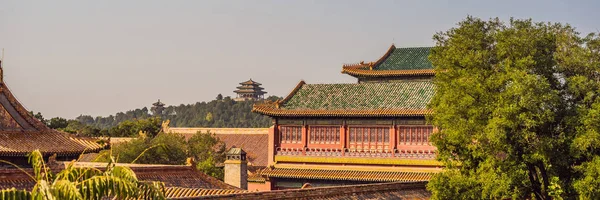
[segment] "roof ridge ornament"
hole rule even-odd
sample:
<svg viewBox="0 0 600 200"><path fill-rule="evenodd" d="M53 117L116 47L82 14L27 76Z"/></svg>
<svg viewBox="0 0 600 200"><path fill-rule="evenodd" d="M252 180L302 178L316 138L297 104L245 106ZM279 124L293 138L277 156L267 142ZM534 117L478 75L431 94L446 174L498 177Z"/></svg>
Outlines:
<svg viewBox="0 0 600 200"><path fill-rule="evenodd" d="M2 63L4 60L4 48L2 48L2 51L0 59L0 83L3 83L3 70Z"/></svg>
<svg viewBox="0 0 600 200"><path fill-rule="evenodd" d="M2 65L2 61L0 58L0 83L3 83L3 70Z"/></svg>

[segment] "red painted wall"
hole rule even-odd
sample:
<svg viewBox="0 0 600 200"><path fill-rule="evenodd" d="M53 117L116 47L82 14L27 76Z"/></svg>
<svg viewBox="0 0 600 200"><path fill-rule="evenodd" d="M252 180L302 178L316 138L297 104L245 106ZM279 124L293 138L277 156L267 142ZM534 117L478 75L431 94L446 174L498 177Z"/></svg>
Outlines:
<svg viewBox="0 0 600 200"><path fill-rule="evenodd" d="M270 181L267 181L264 183L248 182L248 191L271 191L271 185L272 185Z"/></svg>

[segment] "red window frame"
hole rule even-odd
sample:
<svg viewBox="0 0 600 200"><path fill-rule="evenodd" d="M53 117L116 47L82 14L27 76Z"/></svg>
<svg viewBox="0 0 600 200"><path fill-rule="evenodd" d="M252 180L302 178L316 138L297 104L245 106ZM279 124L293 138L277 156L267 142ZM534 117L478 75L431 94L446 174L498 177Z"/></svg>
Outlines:
<svg viewBox="0 0 600 200"><path fill-rule="evenodd" d="M340 129L341 131L341 126L323 125L318 125L314 126L312 125L308 127L308 143L311 144L340 144L341 142L341 134Z"/></svg>
<svg viewBox="0 0 600 200"><path fill-rule="evenodd" d="M397 131L397 139L398 137L397 144L400 145L431 145L430 138L431 134L433 133L434 127L429 125L420 125L418 126L398 126Z"/></svg>
<svg viewBox="0 0 600 200"><path fill-rule="evenodd" d="M389 148L390 135L391 127L389 126L348 126L348 133L349 134L348 141L348 147L351 149L377 150L383 150Z"/></svg>
<svg viewBox="0 0 600 200"><path fill-rule="evenodd" d="M302 126L279 126L279 139L280 143L287 144L298 144L302 143Z"/></svg>

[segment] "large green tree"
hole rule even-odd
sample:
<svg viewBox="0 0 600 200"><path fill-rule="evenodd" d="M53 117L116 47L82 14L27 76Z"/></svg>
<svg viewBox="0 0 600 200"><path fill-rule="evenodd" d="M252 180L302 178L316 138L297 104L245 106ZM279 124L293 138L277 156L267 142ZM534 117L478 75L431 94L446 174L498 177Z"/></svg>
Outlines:
<svg viewBox="0 0 600 200"><path fill-rule="evenodd" d="M429 58L435 67L436 73L435 79L436 93L430 105L435 114L431 118L432 123L440 130L431 137L438 150L438 159L446 165L445 171L435 176L428 185L435 199L501 199L505 198L522 199L544 199L570 197L598 197L598 189L585 189L588 184L600 185L600 162L596 160L600 152L600 100L598 96L600 89L599 38L592 34L582 38L571 26L557 23L538 23L531 20L511 20L505 23L498 19L484 20L468 16L458 27L434 35L435 45Z"/></svg>

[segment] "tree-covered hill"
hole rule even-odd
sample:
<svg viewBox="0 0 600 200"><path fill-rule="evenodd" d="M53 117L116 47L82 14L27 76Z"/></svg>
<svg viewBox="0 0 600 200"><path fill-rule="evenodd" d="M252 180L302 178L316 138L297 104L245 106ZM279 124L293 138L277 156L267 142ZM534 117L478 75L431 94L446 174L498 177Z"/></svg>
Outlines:
<svg viewBox="0 0 600 200"><path fill-rule="evenodd" d="M217 99L207 102L198 102L194 104L183 104L176 106L167 106L162 113L155 115L146 107L117 113L106 117L94 117L87 115L81 115L75 119L85 125L89 125L101 129L108 129L115 126L124 121L131 120L147 119L158 116L165 120L169 119L172 127L218 127L222 128L231 127L250 128L269 127L271 123L269 117L250 112L255 101L235 101L229 97L222 98L220 94ZM267 99L272 101L280 98L272 95Z"/></svg>
<svg viewBox="0 0 600 200"><path fill-rule="evenodd" d="M187 127L242 128L253 128L268 127L272 124L269 117L250 112L255 101L243 101L239 102L235 101L229 97L224 98L219 94L215 100L208 102L198 102L193 104L163 107L160 113L152 113L147 107L121 112L105 117L98 116L94 118L88 115L81 115L73 119L68 120L60 117L56 117L49 119L45 119L41 113L30 111L32 115L47 125L51 128L78 135L87 136L135 137L141 131L151 132L156 129L160 129L161 122L164 120L170 120L170 125L174 127ZM272 96L266 99L272 101L280 99L280 97Z"/></svg>

